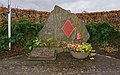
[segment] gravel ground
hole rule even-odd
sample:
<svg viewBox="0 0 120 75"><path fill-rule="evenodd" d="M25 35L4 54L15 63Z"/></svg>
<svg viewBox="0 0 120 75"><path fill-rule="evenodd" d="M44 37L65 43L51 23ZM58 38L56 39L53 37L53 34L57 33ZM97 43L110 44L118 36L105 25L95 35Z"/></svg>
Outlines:
<svg viewBox="0 0 120 75"><path fill-rule="evenodd" d="M97 54L94 61L92 63L91 61L87 59L83 60L79 60L74 58L68 53L61 53L57 55L57 59L54 61L31 61L27 60L27 58L23 56L19 56L17 57L4 59L0 60L0 75L120 75L120 60L118 59L113 58L101 55L99 55Z"/></svg>

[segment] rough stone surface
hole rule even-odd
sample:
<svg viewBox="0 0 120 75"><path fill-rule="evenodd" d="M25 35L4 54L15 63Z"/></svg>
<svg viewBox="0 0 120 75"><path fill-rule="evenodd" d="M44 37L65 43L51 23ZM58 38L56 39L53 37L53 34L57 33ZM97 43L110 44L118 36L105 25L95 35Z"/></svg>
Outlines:
<svg viewBox="0 0 120 75"><path fill-rule="evenodd" d="M85 42L89 39L89 34L86 28L84 23L80 20L79 19L75 14L68 12L70 11L65 10L58 6L55 6L54 10L52 11L47 21L47 23L39 33L39 38L45 40L49 38L52 38L59 41L63 41L70 42L74 40L75 40L77 32L78 33L81 35L81 40ZM67 20L69 20L73 26L74 28L74 30L70 37L71 38L67 38L63 32L62 29L63 26Z"/></svg>
<svg viewBox="0 0 120 75"><path fill-rule="evenodd" d="M55 60L56 58L56 56L55 49L50 48L46 47L37 47L39 48L34 48L32 52L30 54L28 58L30 60Z"/></svg>
<svg viewBox="0 0 120 75"><path fill-rule="evenodd" d="M39 48L34 48L30 54L28 58L28 60L55 60L56 58L56 54L63 52L69 52L69 50L61 47L49 47L51 48L45 47L37 47Z"/></svg>
<svg viewBox="0 0 120 75"><path fill-rule="evenodd" d="M95 60L92 62L89 60L88 59L84 60L79 60L72 57L73 56L69 54L71 53L60 53L59 55L58 53L57 59L54 61L28 61L26 57L20 56L22 57L15 57L13 58L0 60L0 75L120 75L120 60L118 59L116 59L108 57L101 55L96 55Z"/></svg>
<svg viewBox="0 0 120 75"><path fill-rule="evenodd" d="M30 57L40 57L38 56L43 57L53 57L54 55L55 50L50 49L52 48L44 47L40 47L38 48L34 48L32 52L29 56Z"/></svg>

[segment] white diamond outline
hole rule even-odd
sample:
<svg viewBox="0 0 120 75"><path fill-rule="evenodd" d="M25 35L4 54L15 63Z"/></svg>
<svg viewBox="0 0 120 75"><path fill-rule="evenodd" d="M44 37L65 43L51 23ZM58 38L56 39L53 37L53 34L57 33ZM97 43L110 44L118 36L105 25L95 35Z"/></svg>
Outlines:
<svg viewBox="0 0 120 75"><path fill-rule="evenodd" d="M66 20L66 21L61 29L62 29L63 32L66 36L68 39L70 37L73 32L75 28L69 20ZM73 28L73 29L70 34L69 36L67 36L63 29L65 25L68 21L69 21L69 22Z"/></svg>

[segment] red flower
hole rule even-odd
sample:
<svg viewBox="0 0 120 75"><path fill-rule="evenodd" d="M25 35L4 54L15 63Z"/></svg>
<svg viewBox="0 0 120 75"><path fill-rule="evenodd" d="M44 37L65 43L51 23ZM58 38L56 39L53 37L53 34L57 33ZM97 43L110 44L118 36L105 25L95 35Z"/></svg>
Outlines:
<svg viewBox="0 0 120 75"><path fill-rule="evenodd" d="M80 37L81 39L79 32L76 36L76 39L79 40L80 40Z"/></svg>

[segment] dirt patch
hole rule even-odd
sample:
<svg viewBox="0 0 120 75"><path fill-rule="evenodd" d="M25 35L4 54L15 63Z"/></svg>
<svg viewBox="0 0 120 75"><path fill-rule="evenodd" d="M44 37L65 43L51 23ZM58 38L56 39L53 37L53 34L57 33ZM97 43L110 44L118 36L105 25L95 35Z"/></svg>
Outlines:
<svg viewBox="0 0 120 75"><path fill-rule="evenodd" d="M120 59L120 45L115 46L111 45L113 46L103 47L98 45L94 45L93 47L96 51L96 53L103 55L110 56L115 58Z"/></svg>
<svg viewBox="0 0 120 75"><path fill-rule="evenodd" d="M12 50L4 51L0 52L0 59L12 57L20 55L24 53L24 50L23 50L17 49L19 50Z"/></svg>

